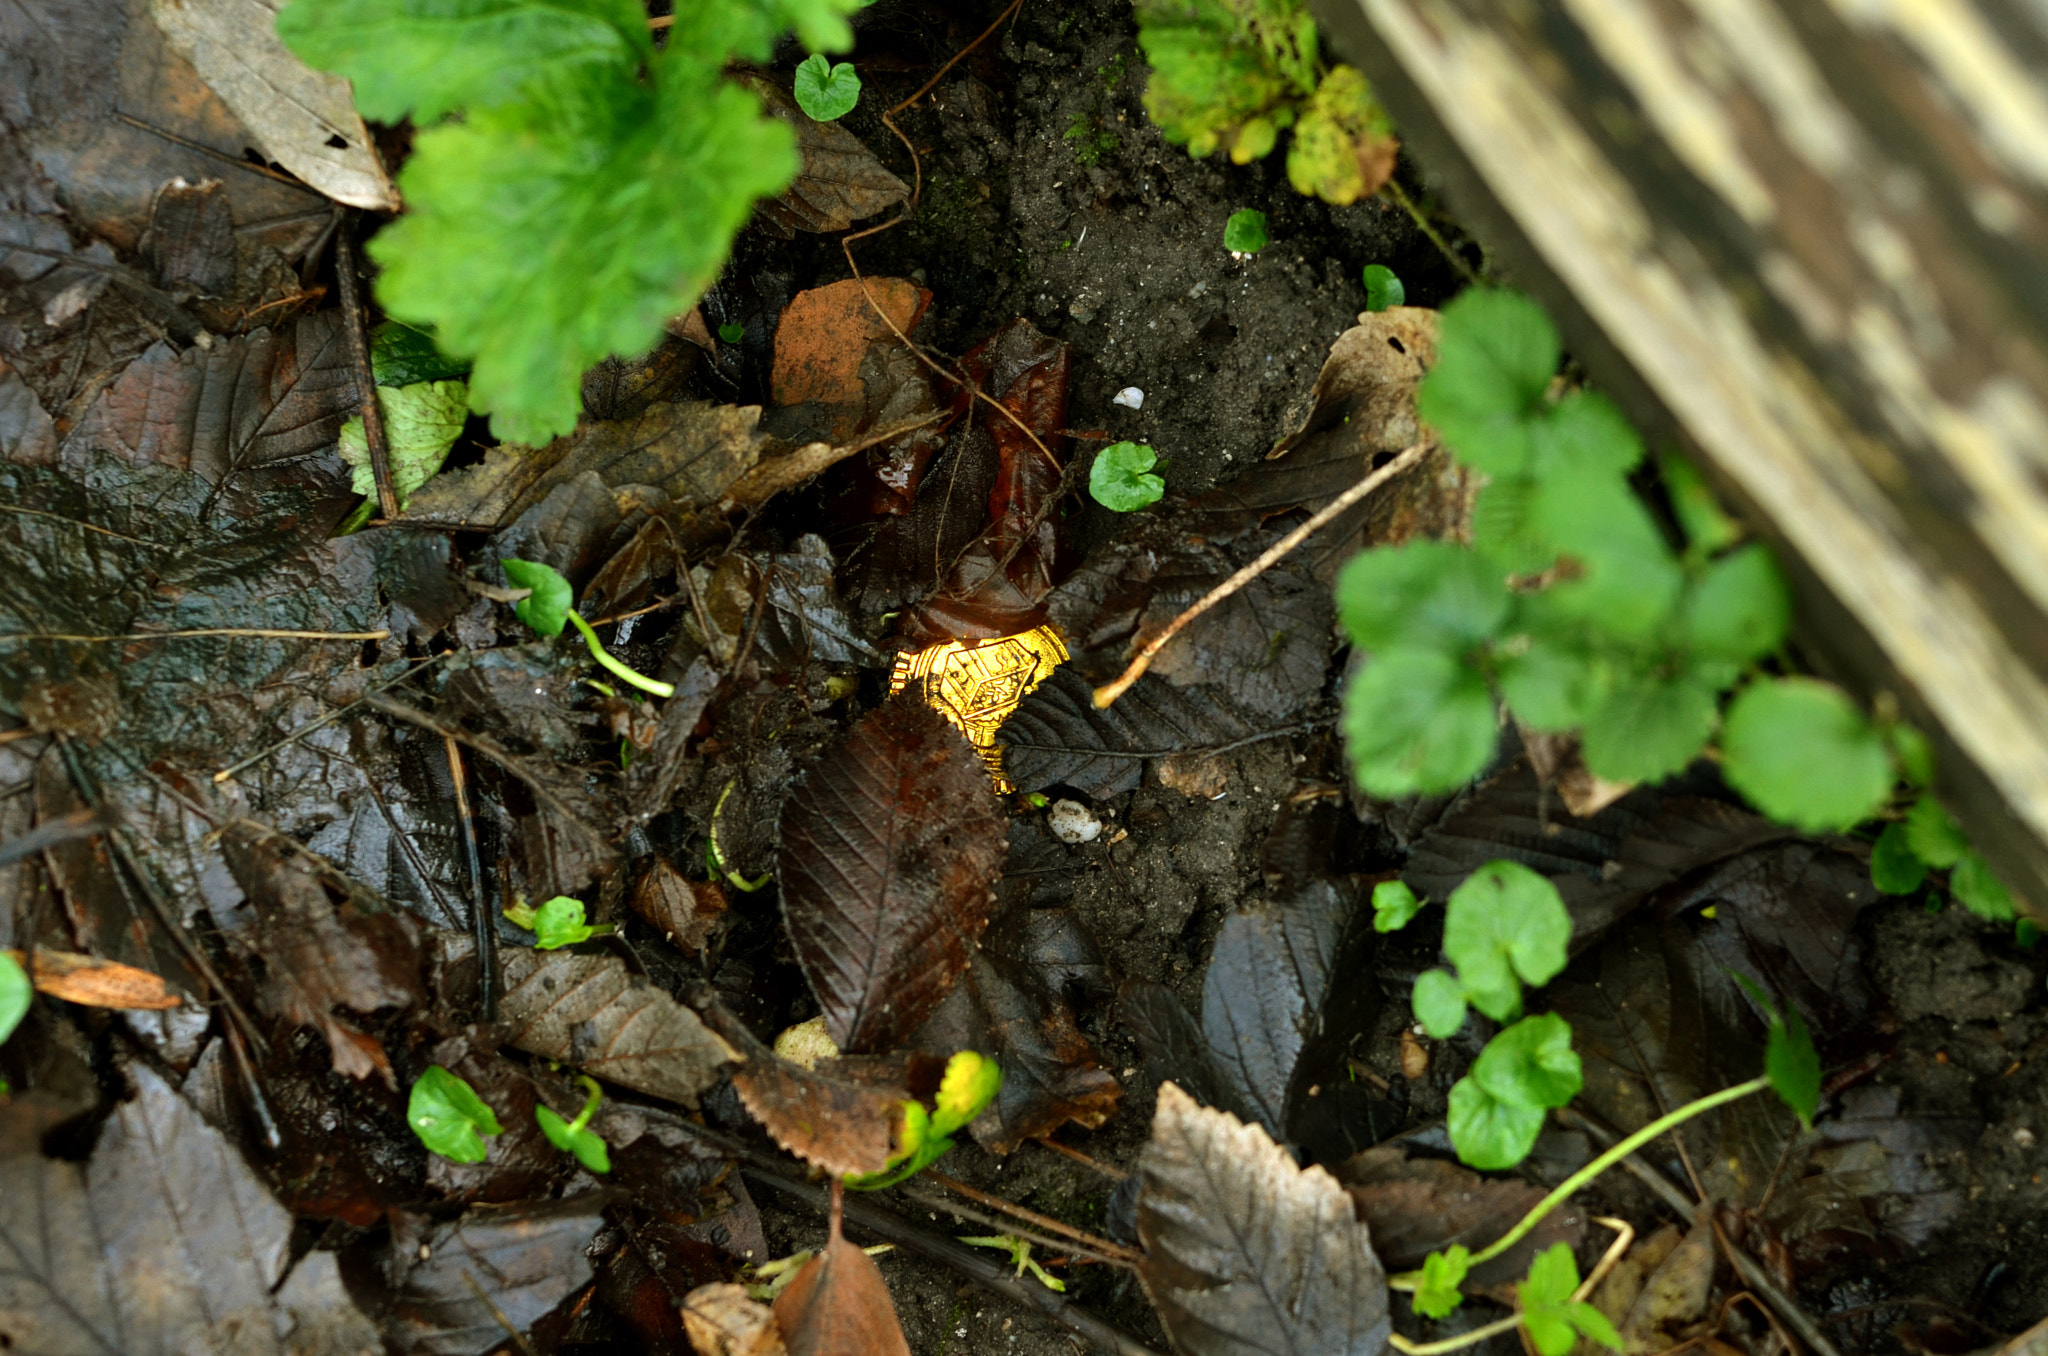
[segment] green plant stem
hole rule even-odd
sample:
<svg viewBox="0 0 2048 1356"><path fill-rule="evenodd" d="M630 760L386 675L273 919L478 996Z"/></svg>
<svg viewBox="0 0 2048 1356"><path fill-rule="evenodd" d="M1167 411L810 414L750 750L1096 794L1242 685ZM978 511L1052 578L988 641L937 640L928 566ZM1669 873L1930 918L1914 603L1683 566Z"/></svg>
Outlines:
<svg viewBox="0 0 2048 1356"><path fill-rule="evenodd" d="M591 625L572 609L566 613L567 620L580 631L590 652L599 664L627 683L641 690L662 698L673 697L674 685L647 678L616 659L605 650Z"/></svg>
<svg viewBox="0 0 2048 1356"><path fill-rule="evenodd" d="M1447 260L1471 286L1482 285L1483 280L1461 256L1455 252L1422 211L1407 195L1396 181L1390 179L1382 190L1409 214L1421 232L1434 244Z"/></svg>
<svg viewBox="0 0 2048 1356"><path fill-rule="evenodd" d="M1389 1343L1397 1350L1411 1356L1437 1356L1475 1345L1492 1337L1512 1330L1521 1324L1521 1316L1517 1314L1493 1322L1455 1337L1424 1343L1417 1343L1398 1334L1389 1334Z"/></svg>
<svg viewBox="0 0 2048 1356"><path fill-rule="evenodd" d="M570 1138L587 1128L602 1100L601 1088L594 1079L586 1075L582 1075L577 1078L578 1085L587 1089L587 1100L578 1115L567 1127Z"/></svg>
<svg viewBox="0 0 2048 1356"><path fill-rule="evenodd" d="M1682 1123L1706 1111L1769 1088L1768 1077L1760 1077L1698 1099L1668 1113L1621 1140L1564 1181L1495 1242L1470 1256L1469 1265L1475 1266L1501 1255L1533 1231L1547 1214L1631 1154ZM1390 1288L1413 1290L1421 1273L1413 1272L1391 1279Z"/></svg>

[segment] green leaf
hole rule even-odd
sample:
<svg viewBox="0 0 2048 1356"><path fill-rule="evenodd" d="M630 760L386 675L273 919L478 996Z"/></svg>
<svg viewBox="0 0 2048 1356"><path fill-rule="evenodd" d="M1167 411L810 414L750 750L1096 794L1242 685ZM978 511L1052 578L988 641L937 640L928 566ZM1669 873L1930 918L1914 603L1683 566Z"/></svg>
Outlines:
<svg viewBox="0 0 2048 1356"><path fill-rule="evenodd" d="M930 1130L937 1135L946 1136L972 1122L995 1098L1003 1083L1003 1074L997 1062L971 1050L962 1050L951 1056L944 1072L930 1119Z"/></svg>
<svg viewBox="0 0 2048 1356"><path fill-rule="evenodd" d="M503 558L501 565L513 587L532 589L531 595L515 604L515 615L539 635L553 637L561 634L573 602L573 591L567 580L551 567L542 563Z"/></svg>
<svg viewBox="0 0 2048 1356"><path fill-rule="evenodd" d="M1785 1007L1775 1015L1768 1032L1765 1056L1765 1072L1771 1087L1797 1116L1803 1126L1810 1128L1819 1103L1821 1076L1820 1060L1808 1030L1797 1012Z"/></svg>
<svg viewBox="0 0 2048 1356"><path fill-rule="evenodd" d="M1453 1245L1443 1252L1432 1252L1425 1257L1420 1278L1411 1300L1415 1312L1431 1319L1441 1319L1450 1315L1462 1302L1463 1296L1459 1289L1470 1267L1470 1250L1463 1245Z"/></svg>
<svg viewBox="0 0 2048 1356"><path fill-rule="evenodd" d="M1903 722L1896 722L1888 727L1884 733L1898 763L1902 777L1912 786L1922 788L1931 785L1934 775L1934 755L1931 743L1917 728Z"/></svg>
<svg viewBox="0 0 2048 1356"><path fill-rule="evenodd" d="M1580 1059L1570 1048L1570 1026L1554 1013L1528 1018L1502 1031L1489 1042L1466 1076L1452 1086L1446 1125L1459 1158L1470 1166L1488 1171L1509 1168L1527 1156L1542 1128L1547 1109L1567 1104L1583 1085Z"/></svg>
<svg viewBox="0 0 2048 1356"><path fill-rule="evenodd" d="M1569 394L1531 421L1529 434L1530 470L1539 478L1554 475L1626 475L1641 462L1644 452L1639 435L1620 410L1604 397L1592 392L1579 391Z"/></svg>
<svg viewBox="0 0 2048 1356"><path fill-rule="evenodd" d="M33 991L32 983L20 963L9 954L0 951L0 1043L4 1043L13 1033L29 1010Z"/></svg>
<svg viewBox="0 0 2048 1356"><path fill-rule="evenodd" d="M1609 1318L1600 1310L1590 1303L1576 1302L1569 1306L1569 1318L1571 1323L1584 1337L1616 1351L1623 1351L1623 1345L1620 1335Z"/></svg>
<svg viewBox="0 0 2048 1356"><path fill-rule="evenodd" d="M1659 780L1684 769L1699 754L1713 731L1717 693L1688 672L1666 677L1644 675L1616 687L1584 723L1581 750L1589 769L1600 777L1619 782Z"/></svg>
<svg viewBox="0 0 2048 1356"><path fill-rule="evenodd" d="M718 332L719 338L728 345L738 344L745 336L745 329L743 325L729 322L719 325Z"/></svg>
<svg viewBox="0 0 2048 1356"><path fill-rule="evenodd" d="M1777 650L1789 628L1792 608L1790 592L1768 548L1753 543L1716 560L1689 589L1680 614L1682 643L1693 653L1745 664Z"/></svg>
<svg viewBox="0 0 2048 1356"><path fill-rule="evenodd" d="M1893 783L1892 762L1881 739L1847 695L1832 685L1808 678L1787 678L1751 685L1731 703L1722 734L1724 772L1729 784L1772 818L1809 832L1846 829L1878 811Z"/></svg>
<svg viewBox="0 0 2048 1356"><path fill-rule="evenodd" d="M1541 634L1533 636L1525 649L1500 660L1498 678L1504 700L1522 722L1537 730L1559 732L1579 728L1601 707L1612 686L1612 669L1608 661L1562 641Z"/></svg>
<svg viewBox="0 0 2048 1356"><path fill-rule="evenodd" d="M1363 279L1367 297L1367 312L1378 312L1406 304L1405 287L1400 278L1389 268L1383 265L1371 264L1363 269Z"/></svg>
<svg viewBox="0 0 2048 1356"><path fill-rule="evenodd" d="M1916 856L1934 869L1948 869L1958 864L1970 850L1969 840L1953 819L1932 795L1922 795L1910 809L1903 823L1907 842Z"/></svg>
<svg viewBox="0 0 2048 1356"><path fill-rule="evenodd" d="M1474 1168L1487 1171L1508 1169L1527 1157L1541 1131L1547 1114L1543 1108L1501 1099L1474 1082L1469 1075L1455 1082L1448 1097L1447 1124L1449 1135L1461 1161Z"/></svg>
<svg viewBox="0 0 2048 1356"><path fill-rule="evenodd" d="M1660 454L1659 463L1663 481L1674 511L1688 544L1688 555L1704 560L1718 554L1740 540L1741 530L1738 524L1723 511L1714 493L1691 463L1675 453Z"/></svg>
<svg viewBox="0 0 2048 1356"><path fill-rule="evenodd" d="M1579 1284L1579 1273L1570 1245L1560 1243L1540 1253L1532 1260L1526 1279L1517 1285L1522 1321L1534 1345L1543 1356L1566 1356L1576 1344L1577 1332L1569 1317L1572 1294Z"/></svg>
<svg viewBox="0 0 2048 1356"><path fill-rule="evenodd" d="M1231 214L1226 223L1223 240L1226 249L1236 253L1253 254L1263 249L1268 243L1267 222L1264 214L1254 209L1239 209Z"/></svg>
<svg viewBox="0 0 2048 1356"><path fill-rule="evenodd" d="M1886 826L1874 845L1871 858L1872 883L1881 892L1894 895L1908 895L1918 890L1924 881L1930 866L1912 849L1909 831L1903 823L1895 822Z"/></svg>
<svg viewBox="0 0 2048 1356"><path fill-rule="evenodd" d="M1411 998L1415 1018L1433 1039L1448 1039L1461 1029L1466 1019L1467 1004L1463 986L1449 973L1440 969L1430 969L1417 976Z"/></svg>
<svg viewBox="0 0 2048 1356"><path fill-rule="evenodd" d="M393 486L401 505L429 478L440 469L455 441L461 436L468 414L467 385L459 379L417 383L403 388L378 388L379 406L383 416ZM344 462L354 468L353 487L357 494L374 495L375 481L361 415L346 422L340 430L338 450Z"/></svg>
<svg viewBox="0 0 2048 1356"><path fill-rule="evenodd" d="M1530 530L1560 553L1559 581L1543 594L1546 608L1587 621L1609 635L1639 639L1649 637L1677 604L1685 580L1678 562L1649 512L1624 478L1606 469L1559 469L1541 478L1530 502Z"/></svg>
<svg viewBox="0 0 2048 1356"><path fill-rule="evenodd" d="M1295 191L1344 207L1370 192L1377 192L1384 182L1367 178L1367 166L1382 160L1391 168L1392 123L1374 98L1368 81L1358 70L1345 64L1329 68L1300 112L1287 160L1288 179Z"/></svg>
<svg viewBox="0 0 2048 1356"><path fill-rule="evenodd" d="M1497 571L1476 553L1443 541L1415 540L1401 546L1371 549L1355 555L1340 571L1335 588L1338 616L1355 643L1371 651L1402 646L1438 650L1454 655L1490 639L1507 617L1513 598Z"/></svg>
<svg viewBox="0 0 2048 1356"><path fill-rule="evenodd" d="M1382 933L1397 931L1405 927L1423 909L1423 903L1405 883L1399 880L1388 880L1376 884L1372 898L1375 931Z"/></svg>
<svg viewBox="0 0 2048 1356"><path fill-rule="evenodd" d="M800 63L795 73L793 93L795 100L806 115L818 122L833 122L851 111L857 103L862 88L860 78L851 63L833 63L822 54L814 53Z"/></svg>
<svg viewBox="0 0 2048 1356"><path fill-rule="evenodd" d="M543 903L535 913L532 929L536 936L536 949L555 950L587 941L593 936L611 933L611 925L587 925L585 906L580 900L566 896L556 896Z"/></svg>
<svg viewBox="0 0 2048 1356"><path fill-rule="evenodd" d="M1538 481L1527 475L1503 475L1494 477L1474 498L1471 520L1471 544L1474 551L1487 560L1503 575L1539 575L1556 561L1558 551L1537 532L1532 519Z"/></svg>
<svg viewBox="0 0 2048 1356"><path fill-rule="evenodd" d="M1957 863L1950 874L1950 891L1954 898L1978 915L1992 921L2009 921L2015 918L2016 910L2010 895L1979 851L1971 849Z"/></svg>
<svg viewBox="0 0 2048 1356"><path fill-rule="evenodd" d="M376 290L387 311L410 324L434 326L439 347L453 357L473 359L472 404L493 414L493 432L510 442L537 443L573 428L579 414L582 373L610 353L642 353L659 340L665 320L688 309L717 271L756 199L781 191L799 167L791 129L762 115L756 97L698 67L676 37L640 80L623 71L611 80L554 80L540 98L470 111L465 120L422 130L399 182L409 211L371 240L369 251L384 271Z"/></svg>
<svg viewBox="0 0 2048 1356"><path fill-rule="evenodd" d="M586 1127L574 1125L544 1105L535 1108L536 1122L553 1147L573 1154L581 1165L595 1173L604 1174L610 1171L608 1147L604 1140Z"/></svg>
<svg viewBox="0 0 2048 1356"><path fill-rule="evenodd" d="M1165 486L1162 477L1150 473L1157 460L1155 451L1147 445L1124 441L1102 448L1096 455L1089 472L1089 490L1092 498L1105 507L1118 512L1129 512L1145 508L1163 498Z"/></svg>
<svg viewBox="0 0 2048 1356"><path fill-rule="evenodd" d="M1529 437L1523 421L1536 411L1560 359L1558 333L1539 305L1515 292L1473 287L1446 306L1441 315L1437 362L1418 391L1418 410L1465 462L1495 477L1523 473L1529 458Z"/></svg>
<svg viewBox="0 0 2048 1356"><path fill-rule="evenodd" d="M502 1128L491 1109L466 1081L439 1065L431 1065L411 1088L407 1112L408 1123L424 1145L432 1152L459 1163L479 1163L488 1156L482 1137L502 1134Z"/></svg>
<svg viewBox="0 0 2048 1356"><path fill-rule="evenodd" d="M1300 0L1278 0L1256 5L1234 4L1224 0L1135 0L1140 45L1151 68L1144 95L1145 108L1166 138L1199 158L1227 146L1239 162L1272 145L1269 131L1294 119L1297 108L1315 89L1317 61L1314 20Z"/></svg>
<svg viewBox="0 0 2048 1356"><path fill-rule="evenodd" d="M469 371L468 364L450 358L440 352L430 334L395 320L385 319L371 333L371 354L375 384L380 387L401 388L421 383L464 379Z"/></svg>
<svg viewBox="0 0 2048 1356"><path fill-rule="evenodd" d="M654 53L643 8L632 0L293 0L277 15L277 34L307 65L344 74L352 80L357 107L366 118L395 125L409 115L423 127L458 109L478 109L522 99L532 83L568 84L587 77L624 78Z"/></svg>
<svg viewBox="0 0 2048 1356"><path fill-rule="evenodd" d="M1499 860L1482 865L1450 894L1446 911L1442 949L1458 968L1460 982L1474 1003L1498 1018L1481 996L1502 993L1518 996L1519 983L1543 986L1564 969L1571 932L1571 920L1554 884L1531 869L1513 861Z"/></svg>
<svg viewBox="0 0 2048 1356"><path fill-rule="evenodd" d="M1373 795L1392 798L1418 792L1448 791L1463 785L1484 768L1499 738L1495 707L1483 675L1452 658L1432 651L1398 648L1380 652L1346 683L1341 725L1358 784Z"/></svg>

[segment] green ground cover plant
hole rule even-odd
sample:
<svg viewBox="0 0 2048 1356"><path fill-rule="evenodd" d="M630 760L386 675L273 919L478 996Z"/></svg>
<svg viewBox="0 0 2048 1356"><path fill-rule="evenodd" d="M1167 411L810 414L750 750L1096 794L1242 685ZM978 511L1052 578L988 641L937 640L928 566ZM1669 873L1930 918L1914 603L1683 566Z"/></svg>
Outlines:
<svg viewBox="0 0 2048 1356"><path fill-rule="evenodd" d="M444 1067L432 1064L413 1085L408 1099L407 1122L428 1150L458 1163L481 1163L489 1153L482 1139L504 1133L494 1113L467 1082Z"/></svg>
<svg viewBox="0 0 2048 1356"><path fill-rule="evenodd" d="M612 924L589 924L585 922L586 910L582 901L566 896L555 896L535 910L518 904L505 908L505 917L515 925L535 933L535 948L541 950L555 950L582 943L594 937L613 933Z"/></svg>
<svg viewBox="0 0 2048 1356"><path fill-rule="evenodd" d="M608 1144L587 1126L602 1103L602 1092L595 1080L585 1075L579 1075L576 1082L587 1094L585 1103L573 1121L565 1121L560 1115L544 1105L535 1108L536 1123L553 1147L572 1154L585 1169L602 1175L610 1171Z"/></svg>
<svg viewBox="0 0 2048 1356"><path fill-rule="evenodd" d="M1155 451L1147 445L1124 441L1106 446L1097 453L1089 471L1089 493L1097 502L1116 512L1136 511L1154 504L1164 495L1165 483L1153 470L1158 461Z"/></svg>
<svg viewBox="0 0 2048 1356"><path fill-rule="evenodd" d="M799 65L794 78L793 95L801 110L815 121L828 122L841 118L856 106L861 90L860 78L851 63L833 63L821 53L813 53Z"/></svg>
<svg viewBox="0 0 2048 1356"><path fill-rule="evenodd" d="M559 636L565 625L575 625L598 664L631 686L662 698L673 696L673 685L648 678L627 666L604 649L592 626L573 609L573 589L565 577L546 564L507 558L500 563L514 587L532 591L515 604L515 615L538 634L550 638Z"/></svg>
<svg viewBox="0 0 2048 1356"><path fill-rule="evenodd" d="M969 1049L956 1052L949 1060L930 1111L914 1098L903 1102L904 1126L898 1149L884 1168L873 1173L848 1176L845 1184L850 1190L873 1191L900 1183L924 1169L954 1147L953 1134L969 1125L994 1099L1002 1086L1003 1073L996 1061Z"/></svg>

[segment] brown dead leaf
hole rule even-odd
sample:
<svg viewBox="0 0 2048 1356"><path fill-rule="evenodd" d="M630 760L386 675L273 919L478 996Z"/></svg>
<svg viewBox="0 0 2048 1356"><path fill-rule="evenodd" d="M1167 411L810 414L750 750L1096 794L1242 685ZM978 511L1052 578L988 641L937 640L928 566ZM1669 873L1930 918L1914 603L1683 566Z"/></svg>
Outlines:
<svg viewBox="0 0 2048 1356"><path fill-rule="evenodd" d="M1379 1146L1353 1156L1333 1170L1350 1195L1360 1220L1369 1225L1375 1249L1390 1270L1418 1268L1429 1253L1461 1244L1476 1252L1515 1225L1545 1195L1543 1189L1520 1181L1485 1178L1453 1162L1409 1157L1399 1147ZM1571 1205L1550 1214L1532 1234L1500 1257L1472 1269L1466 1287L1473 1291L1524 1274L1535 1254L1561 1242L1576 1245L1584 1233L1583 1211Z"/></svg>
<svg viewBox="0 0 2048 1356"><path fill-rule="evenodd" d="M688 1105L717 1080L724 1065L740 1058L730 1045L704 1026L696 1014L644 979L629 973L621 960L562 951L542 952L525 948L500 948L500 971L504 988L499 1015L510 1029L509 1043L520 1049L581 1068L592 1075L647 1094Z"/></svg>
<svg viewBox="0 0 2048 1356"><path fill-rule="evenodd" d="M832 1061L822 1061L819 1071L806 1070L770 1055L751 1059L733 1073L733 1082L748 1110L783 1148L836 1176L881 1171L902 1138L905 1090L881 1088L831 1076Z"/></svg>
<svg viewBox="0 0 2048 1356"><path fill-rule="evenodd" d="M741 76L740 81L761 97L768 112L794 129L802 164L796 178L784 192L757 205L757 216L786 239L798 231L821 233L845 230L852 224L908 197L910 187L886 169L860 139L835 122L819 122L803 114L786 91L766 80Z"/></svg>
<svg viewBox="0 0 2048 1356"><path fill-rule="evenodd" d="M840 1234L836 1212L827 1246L807 1263L774 1302L773 1313L790 1356L910 1356L885 1283L875 1262Z"/></svg>
<svg viewBox="0 0 2048 1356"><path fill-rule="evenodd" d="M181 1006L181 997L168 991L165 980L149 971L76 953L40 949L34 952L32 962L25 960L23 952L11 950L4 953L29 968L34 989L55 998L94 1007L125 1010L161 1010Z"/></svg>
<svg viewBox="0 0 2048 1356"><path fill-rule="evenodd" d="M748 1297L743 1286L731 1283L719 1283L697 1287L686 1295L681 1307L684 1326L697 1356L786 1356L786 1349L772 1309Z"/></svg>
<svg viewBox="0 0 2048 1356"><path fill-rule="evenodd" d="M869 303L869 296L905 335L913 329L931 301L932 292L908 280L893 278L847 279L798 294L781 315L776 332L772 387L774 403L785 406L811 402L838 405L863 405L867 391L860 379L861 362L870 342L892 337L892 332Z"/></svg>
<svg viewBox="0 0 2048 1356"><path fill-rule="evenodd" d="M1710 1217L1704 1216L1646 1280L1641 1291L1619 1329L1626 1356L1645 1356L1649 1353L1665 1351L1682 1340L1682 1332L1707 1315L1717 1254Z"/></svg>
<svg viewBox="0 0 2048 1356"><path fill-rule="evenodd" d="M713 928L722 920L728 906L725 892L716 882L689 880L665 858L657 858L654 867L642 878L631 899L633 910L681 950L693 953L701 950Z"/></svg>

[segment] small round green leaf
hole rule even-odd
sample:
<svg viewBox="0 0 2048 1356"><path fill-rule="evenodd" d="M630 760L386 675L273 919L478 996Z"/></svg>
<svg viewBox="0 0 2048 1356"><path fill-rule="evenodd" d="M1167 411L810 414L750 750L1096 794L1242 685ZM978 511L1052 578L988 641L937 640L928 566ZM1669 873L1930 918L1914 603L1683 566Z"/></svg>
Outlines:
<svg viewBox="0 0 2048 1356"><path fill-rule="evenodd" d="M1951 871L1950 890L1955 899L1980 916L1993 921L2011 921L2017 914L2010 895L1979 852L1973 849L1964 854Z"/></svg>
<svg viewBox="0 0 2048 1356"><path fill-rule="evenodd" d="M531 595L515 604L515 615L537 633L547 638L559 635L567 623L567 616L573 603L573 589L562 575L546 564L505 558L501 564L512 587L532 589Z"/></svg>
<svg viewBox="0 0 2048 1356"><path fill-rule="evenodd" d="M1546 1112L1542 1107L1502 1100L1480 1086L1469 1075L1455 1082L1448 1097L1447 1129L1461 1162L1483 1171L1505 1170L1526 1159L1545 1122Z"/></svg>
<svg viewBox="0 0 2048 1356"><path fill-rule="evenodd" d="M1423 909L1423 901L1401 880L1388 880L1376 884L1372 898L1375 931L1383 933L1397 931L1405 927Z"/></svg>
<svg viewBox="0 0 2048 1356"><path fill-rule="evenodd" d="M1903 823L1895 822L1886 826L1873 847L1871 861L1872 884L1881 892L1896 895L1911 894L1920 888L1928 872L1928 864L1913 851L1908 831Z"/></svg>
<svg viewBox="0 0 2048 1356"><path fill-rule="evenodd" d="M1124 440L1101 448L1090 467L1089 488L1091 496L1105 507L1118 512L1130 512L1147 507L1163 498L1165 486L1162 477L1151 473L1157 459L1152 447Z"/></svg>
<svg viewBox="0 0 2048 1356"><path fill-rule="evenodd" d="M0 1043L9 1038L28 1011L32 997L32 983L20 963L8 954L0 951Z"/></svg>
<svg viewBox="0 0 2048 1356"><path fill-rule="evenodd" d="M732 322L727 322L720 325L717 332L720 339L728 345L738 344L745 336L745 329L743 325Z"/></svg>
<svg viewBox="0 0 2048 1356"><path fill-rule="evenodd" d="M798 67L795 74L793 93L797 103L807 116L818 122L830 122L842 117L856 106L861 90L861 80L851 63L833 63L821 53L812 53Z"/></svg>
<svg viewBox="0 0 2048 1356"><path fill-rule="evenodd" d="M1499 860L1482 865L1451 893L1447 905L1442 949L1458 968L1460 981L1468 992L1518 992L1518 982L1536 986L1547 983L1566 966L1571 919L1554 884L1531 869L1513 861Z"/></svg>
<svg viewBox="0 0 2048 1356"><path fill-rule="evenodd" d="M582 901L566 896L557 896L548 900L536 910L532 929L536 934L535 947L541 950L554 950L581 943L602 932L610 932L609 925L589 925L585 923L586 911Z"/></svg>
<svg viewBox="0 0 2048 1356"><path fill-rule="evenodd" d="M440 1065L431 1065L411 1088L406 1120L423 1144L432 1152L459 1163L482 1163L488 1154L482 1138L503 1133L495 1114L467 1082Z"/></svg>
<svg viewBox="0 0 2048 1356"><path fill-rule="evenodd" d="M1773 652L1783 641L1791 620L1791 594L1769 550L1760 544L1747 545L1715 561L1689 589L1681 608L1682 643L1693 653L1743 664Z"/></svg>
<svg viewBox="0 0 2048 1356"><path fill-rule="evenodd" d="M1335 589L1339 618L1355 643L1373 651L1399 646L1433 649L1456 654L1490 639L1506 619L1513 599L1500 572L1484 558L1452 543L1416 539L1402 546L1371 549L1357 554L1340 570Z"/></svg>
<svg viewBox="0 0 2048 1356"><path fill-rule="evenodd" d="M1582 1087L1582 1061L1571 1045L1572 1032L1568 1021L1552 1012L1526 1018L1498 1032L1476 1059L1467 1075L1496 1097L1545 1109L1566 1106Z"/></svg>
<svg viewBox="0 0 2048 1356"><path fill-rule="evenodd" d="M1343 698L1342 731L1355 776L1366 791L1384 797L1453 790L1477 775L1490 759L1499 736L1495 706L1483 676L1453 658L1435 652L1402 648L1381 652L1347 682Z"/></svg>
<svg viewBox="0 0 2048 1356"><path fill-rule="evenodd" d="M1893 782L1892 763L1883 741L1846 694L1830 684L1807 678L1787 678L1755 684L1741 693L1729 709L1721 739L1727 781L1770 817L1809 832L1846 829L1878 811Z"/></svg>
<svg viewBox="0 0 2048 1356"><path fill-rule="evenodd" d="M1915 854L1931 868L1946 869L1956 866L1970 850L1969 840L1953 819L1932 795L1923 795L1912 806L1903 822L1907 843Z"/></svg>
<svg viewBox="0 0 2048 1356"><path fill-rule="evenodd" d="M1414 985L1411 1000L1416 1019L1433 1039L1447 1039L1455 1035L1465 1022L1467 1005L1463 989L1456 978L1441 969L1431 969L1418 976Z"/></svg>
<svg viewBox="0 0 2048 1356"><path fill-rule="evenodd" d="M1405 287L1401 280L1391 269L1379 264L1370 264L1363 269L1363 280L1367 293L1367 312L1379 312L1405 304Z"/></svg>
<svg viewBox="0 0 2048 1356"><path fill-rule="evenodd" d="M1253 254L1264 248L1268 242L1266 215L1254 209L1241 209L1232 213L1226 223L1223 240L1224 248L1235 253Z"/></svg>
<svg viewBox="0 0 2048 1356"><path fill-rule="evenodd" d="M1597 775L1615 782L1656 781L1683 769L1698 755L1712 733L1716 706L1716 692L1687 672L1666 678L1643 675L1614 689L1584 723L1582 749L1588 768Z"/></svg>

